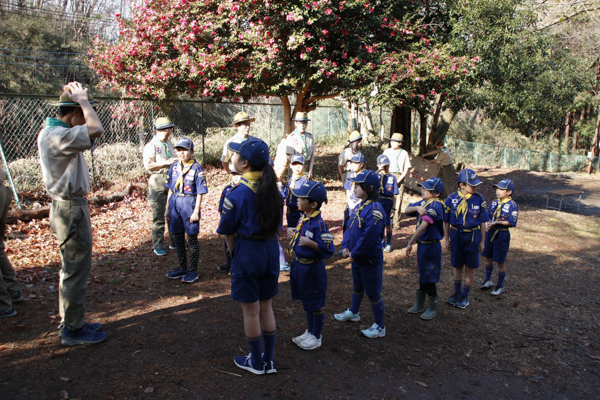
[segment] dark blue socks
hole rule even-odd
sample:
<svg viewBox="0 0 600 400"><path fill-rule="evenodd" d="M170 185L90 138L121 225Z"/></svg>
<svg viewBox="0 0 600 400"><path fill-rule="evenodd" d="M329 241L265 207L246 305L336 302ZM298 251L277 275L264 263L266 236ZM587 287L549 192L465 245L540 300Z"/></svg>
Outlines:
<svg viewBox="0 0 600 400"><path fill-rule="evenodd" d="M276 335L276 330L268 332L266 331L262 331L262 334L264 342L264 348L263 361L273 361L273 355L275 343ZM254 360L253 363L254 366Z"/></svg>
<svg viewBox="0 0 600 400"><path fill-rule="evenodd" d="M306 311L307 328L309 333L313 333L314 325L314 315L312 311Z"/></svg>
<svg viewBox="0 0 600 400"><path fill-rule="evenodd" d="M386 236L387 244L391 244L392 236L392 232L390 231L391 232L387 232Z"/></svg>
<svg viewBox="0 0 600 400"><path fill-rule="evenodd" d="M359 312L361 303L364 296L364 289L360 291L353 290L351 303L350 310L352 313L356 314Z"/></svg>
<svg viewBox="0 0 600 400"><path fill-rule="evenodd" d="M461 294L461 289L462 281L460 280L454 280L455 293L459 294L460 292Z"/></svg>
<svg viewBox="0 0 600 400"><path fill-rule="evenodd" d="M385 308L384 303L380 295L375 295L377 296L370 297L371 305L374 317L374 321L380 328L384 328L384 322Z"/></svg>
<svg viewBox="0 0 600 400"><path fill-rule="evenodd" d="M462 295L468 297L471 289L471 286L464 285L466 286L463 287L462 294Z"/></svg>
<svg viewBox="0 0 600 400"><path fill-rule="evenodd" d="M313 327L312 332L309 330L318 340L321 337L321 333L323 328L325 319L325 315L323 309L312 312L311 314L313 314L313 321L312 325Z"/></svg>
<svg viewBox="0 0 600 400"><path fill-rule="evenodd" d="M255 369L261 369L263 366L261 352L261 336L253 338L246 336L251 352L251 358L252 364ZM271 358L272 356L272 349L271 351ZM266 356L266 350L265 353ZM266 338L265 341L266 343Z"/></svg>
<svg viewBox="0 0 600 400"><path fill-rule="evenodd" d="M484 282L491 280L491 277L493 269L493 264L491 265L486 265L486 269L485 278Z"/></svg>
<svg viewBox="0 0 600 400"><path fill-rule="evenodd" d="M498 280L497 287L503 287L503 283L505 279L506 275L506 272L499 272L498 275Z"/></svg>

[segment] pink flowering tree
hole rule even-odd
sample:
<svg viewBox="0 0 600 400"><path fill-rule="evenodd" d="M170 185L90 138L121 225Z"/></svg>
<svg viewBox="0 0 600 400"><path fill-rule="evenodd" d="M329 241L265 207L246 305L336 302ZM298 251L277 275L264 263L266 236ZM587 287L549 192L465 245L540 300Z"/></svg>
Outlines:
<svg viewBox="0 0 600 400"><path fill-rule="evenodd" d="M120 38L117 43L96 42L90 53L92 67L102 76L104 85L129 95L160 99L185 94L195 97L203 96L219 100L237 101L254 96L277 96L283 101L286 133L292 131L291 117L297 112L314 110L318 101L369 86L381 75L381 83L392 84L411 81L398 69L394 82L386 69L390 57L405 61L415 52L431 52L433 46L425 46L425 25L421 23L422 3L409 0L361 0L269 1L247 0L147 0L143 6L137 8L133 20L121 20ZM399 101L412 100L413 96L430 96L432 87L415 83L414 79ZM424 54L419 58L426 59L434 56Z"/></svg>

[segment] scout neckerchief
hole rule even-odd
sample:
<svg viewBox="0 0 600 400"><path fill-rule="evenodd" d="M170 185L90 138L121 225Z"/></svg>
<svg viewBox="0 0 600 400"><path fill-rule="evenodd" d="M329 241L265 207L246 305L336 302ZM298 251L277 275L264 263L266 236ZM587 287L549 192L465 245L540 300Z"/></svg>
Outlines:
<svg viewBox="0 0 600 400"><path fill-rule="evenodd" d="M256 193L256 188L255 188L257 180L258 180L261 175L262 171L253 171L251 172L247 172L243 174L241 178L240 183L243 184L249 188L254 192Z"/></svg>
<svg viewBox="0 0 600 400"><path fill-rule="evenodd" d="M494 221L498 221L500 217L501 213L501 210L503 205L511 200L511 198L510 196L502 200L498 199L498 204L496 209L494 213L492 218L492 222Z"/></svg>
<svg viewBox="0 0 600 400"><path fill-rule="evenodd" d="M187 174L191 169L195 161L194 159L191 159L186 162L182 161L180 161L180 163L182 170L176 182L174 191L177 192L181 187L181 193L183 193L183 185L184 179Z"/></svg>
<svg viewBox="0 0 600 400"><path fill-rule="evenodd" d="M320 214L320 210L314 212L312 216L308 217L307 218L306 213L303 214L296 228L296 232L295 232L291 242L290 244L289 253L291 255L295 246L297 243L302 232L303 223L308 222L307 228L307 232L310 228L310 221L311 219L316 217Z"/></svg>
<svg viewBox="0 0 600 400"><path fill-rule="evenodd" d="M54 118L50 117L47 117L45 121L45 128L61 127L68 128L70 127L65 123L59 119Z"/></svg>
<svg viewBox="0 0 600 400"><path fill-rule="evenodd" d="M306 133L302 134L297 130L295 130L296 133L300 138L303 142L306 153L306 156L304 157L308 158L309 156L309 154L306 142Z"/></svg>
<svg viewBox="0 0 600 400"><path fill-rule="evenodd" d="M305 175L304 172L300 172L302 173L298 175L292 174L289 184L289 189L288 200L291 201L293 193L292 194L292 189L294 189L295 183Z"/></svg>
<svg viewBox="0 0 600 400"><path fill-rule="evenodd" d="M459 190L457 192L461 198L462 199L457 208L455 214L456 218L460 218L460 215L464 213L463 218L463 226L466 222L466 219L468 207L467 201L471 198L472 194L468 193L469 194L464 194Z"/></svg>
<svg viewBox="0 0 600 400"><path fill-rule="evenodd" d="M421 207L427 208L427 206L435 202L438 202L442 204L442 209L444 205L444 203L437 197L430 199ZM422 215L419 214L417 220L417 228L421 223L422 219Z"/></svg>
<svg viewBox="0 0 600 400"><path fill-rule="evenodd" d="M362 228L361 220L359 214L360 216L360 213L364 208L366 206L372 202L372 200L367 200L355 211L354 216L354 217L350 226L351 229L352 227L357 219L358 219L359 229Z"/></svg>
<svg viewBox="0 0 600 400"><path fill-rule="evenodd" d="M167 142L163 142L158 139L159 138L154 137L152 140L152 144L153 143L158 147L162 147L164 150L166 158L169 159L172 157L171 153L169 149L168 144Z"/></svg>

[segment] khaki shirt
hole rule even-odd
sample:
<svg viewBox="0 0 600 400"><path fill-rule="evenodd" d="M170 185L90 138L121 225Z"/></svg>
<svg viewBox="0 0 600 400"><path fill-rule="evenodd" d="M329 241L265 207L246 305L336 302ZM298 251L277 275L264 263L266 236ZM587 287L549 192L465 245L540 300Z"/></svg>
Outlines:
<svg viewBox="0 0 600 400"><path fill-rule="evenodd" d="M70 128L59 120L48 117L46 121L47 127L42 130L38 137L38 147L40 155L40 163L43 177L48 193L53 200L67 200L85 197L88 193L90 188L89 177L89 171L82 151L91 149L91 142L87 126L81 125ZM48 126L51 121L51 127Z"/></svg>
<svg viewBox="0 0 600 400"><path fill-rule="evenodd" d="M168 139L166 143L172 157L168 157L163 146L157 145L153 139L152 141L145 145L143 152L143 160L144 168L151 173L156 174L165 174L169 172L169 167L166 167L159 170L151 171L147 168L150 162L165 161L171 158L176 156L172 142Z"/></svg>
<svg viewBox="0 0 600 400"><path fill-rule="evenodd" d="M392 173L401 174L412 167L409 159L408 152L401 148L397 150L390 148L385 150L383 154L387 156L390 160L390 164L389 171Z"/></svg>
<svg viewBox="0 0 600 400"><path fill-rule="evenodd" d="M449 165L454 163L452 157L448 148L444 146L438 154L437 161L443 166Z"/></svg>
<svg viewBox="0 0 600 400"><path fill-rule="evenodd" d="M351 148L349 147L343 150L340 155L338 159L338 166L343 166L344 171L349 171L350 169L349 165L350 163L349 161L350 157L355 153L353 153Z"/></svg>
<svg viewBox="0 0 600 400"><path fill-rule="evenodd" d="M233 166L232 157L234 153L234 152L229 149L228 147L229 143L233 142L234 143L240 143L248 139L253 136L248 135L248 137L244 139L245 138L241 138L236 132L236 134L225 142L221 159L222 162L227 162L229 166L230 171L234 171L235 170Z"/></svg>
<svg viewBox="0 0 600 400"><path fill-rule="evenodd" d="M287 136L286 141L286 153L294 155L299 153L305 157L305 168L307 171L310 167L311 160L314 156L315 150L315 145L314 138L312 134L307 132L304 133L304 141L300 134L296 129L292 133Z"/></svg>

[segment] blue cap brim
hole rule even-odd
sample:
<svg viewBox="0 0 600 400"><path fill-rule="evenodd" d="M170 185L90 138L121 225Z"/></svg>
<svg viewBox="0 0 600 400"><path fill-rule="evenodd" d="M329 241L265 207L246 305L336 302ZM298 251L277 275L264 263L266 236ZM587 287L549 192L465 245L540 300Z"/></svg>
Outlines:
<svg viewBox="0 0 600 400"><path fill-rule="evenodd" d="M430 190L434 190L434 186L429 187L427 186L423 183L419 183L416 185L425 188L423 189Z"/></svg>
<svg viewBox="0 0 600 400"><path fill-rule="evenodd" d="M468 182L469 185L472 186L477 186L483 183L483 182L478 179L476 179L472 182Z"/></svg>
<svg viewBox="0 0 600 400"><path fill-rule="evenodd" d="M231 141L228 145L228 148L232 151L238 153L240 153L240 151L242 143L232 142Z"/></svg>

